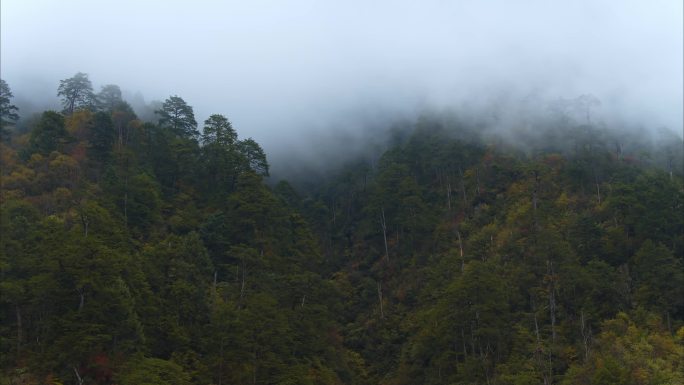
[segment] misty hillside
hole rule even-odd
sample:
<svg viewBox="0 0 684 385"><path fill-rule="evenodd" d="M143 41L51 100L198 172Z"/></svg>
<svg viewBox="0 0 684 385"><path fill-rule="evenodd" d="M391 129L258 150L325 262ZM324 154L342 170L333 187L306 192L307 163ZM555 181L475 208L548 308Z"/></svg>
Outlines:
<svg viewBox="0 0 684 385"><path fill-rule="evenodd" d="M79 73L56 86L64 110L25 116L13 103L11 86L1 81L2 142L0 146L0 384L684 384L684 177L681 137L664 131L658 135L609 126L592 117L590 96L557 101L551 114L520 123L512 118L431 113L371 132L364 142L338 142L321 147L347 149L346 157L320 156L314 166L294 156L277 176L268 177L271 166L260 144L245 136L223 115L213 114L199 126L192 106L177 94L164 100L149 121L140 119L115 84L94 91L87 74Z"/></svg>

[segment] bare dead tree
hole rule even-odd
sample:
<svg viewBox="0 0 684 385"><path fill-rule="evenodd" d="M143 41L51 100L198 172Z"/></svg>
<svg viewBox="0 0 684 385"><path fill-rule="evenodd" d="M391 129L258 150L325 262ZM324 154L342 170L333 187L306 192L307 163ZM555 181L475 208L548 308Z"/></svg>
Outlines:
<svg viewBox="0 0 684 385"><path fill-rule="evenodd" d="M386 219L384 210L384 206L381 210L380 223L383 234L385 253L385 258L388 263L389 263L389 257L387 239L387 232Z"/></svg>

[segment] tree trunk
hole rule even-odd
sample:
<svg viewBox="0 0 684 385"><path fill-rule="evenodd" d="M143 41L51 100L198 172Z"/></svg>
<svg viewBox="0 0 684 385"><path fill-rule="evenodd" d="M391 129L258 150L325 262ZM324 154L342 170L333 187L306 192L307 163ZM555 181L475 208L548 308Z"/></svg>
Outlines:
<svg viewBox="0 0 684 385"><path fill-rule="evenodd" d="M617 142L616 143L616 157L618 161L622 160L622 145L619 141Z"/></svg>
<svg viewBox="0 0 684 385"><path fill-rule="evenodd" d="M463 350L464 356L464 361L467 357L467 350L465 337L464 333L464 329L462 328L461 327L462 343Z"/></svg>
<svg viewBox="0 0 684 385"><path fill-rule="evenodd" d="M549 312L551 323L552 341L555 345L556 335L556 331L555 327L556 321L555 309L556 307L555 294L554 275L552 263L551 261L547 261L547 273L549 277Z"/></svg>
<svg viewBox="0 0 684 385"><path fill-rule="evenodd" d="M213 282L212 287L214 295L217 293L217 270L215 270L214 273L213 278Z"/></svg>
<svg viewBox="0 0 684 385"><path fill-rule="evenodd" d="M125 178L124 189L124 223L127 228L127 212L128 192L128 176L127 174Z"/></svg>
<svg viewBox="0 0 684 385"><path fill-rule="evenodd" d="M547 375L542 363L542 358L543 350L542 345L538 323L536 312L533 304L534 320L535 331L536 341L535 358L536 364L542 375L544 385L549 385L550 381L549 377Z"/></svg>
<svg viewBox="0 0 684 385"><path fill-rule="evenodd" d="M78 382L79 385L83 385L83 380L76 367L74 366L72 366L72 368L77 378Z"/></svg>
<svg viewBox="0 0 684 385"><path fill-rule="evenodd" d="M538 229L537 213L538 199L539 179L539 175L537 171L535 171L534 174L535 180L534 184L532 197L533 209L533 219L535 231L539 230Z"/></svg>
<svg viewBox="0 0 684 385"><path fill-rule="evenodd" d="M84 301L85 293L83 289L79 289L78 291L80 299L78 310L79 311L81 311L83 309L84 305Z"/></svg>
<svg viewBox="0 0 684 385"><path fill-rule="evenodd" d="M459 247L461 260L461 272L465 271L464 270L464 266L465 262L464 259L464 255L462 241L461 235L459 230L456 231L459 243Z"/></svg>
<svg viewBox="0 0 684 385"><path fill-rule="evenodd" d="M381 319L384 319L383 300L383 296L382 292L381 283L379 282L377 283L378 299L379 297L380 311Z"/></svg>
<svg viewBox="0 0 684 385"><path fill-rule="evenodd" d="M590 333L587 329L585 324L585 320L584 313L582 310L580 315L581 327L581 332L584 350L584 360L585 364L588 360L589 350L589 345Z"/></svg>
<svg viewBox="0 0 684 385"><path fill-rule="evenodd" d="M84 238L87 238L88 234L89 220L87 216L88 215L85 215L81 214L81 218L84 231Z"/></svg>
<svg viewBox="0 0 684 385"><path fill-rule="evenodd" d="M244 297L246 281L246 266L244 260L243 261L242 278L241 282L240 291L240 295L238 304L238 308L241 308Z"/></svg>
<svg viewBox="0 0 684 385"><path fill-rule="evenodd" d="M447 207L450 213L451 209L451 194L452 188L451 190L451 185L448 181L447 186Z"/></svg>
<svg viewBox="0 0 684 385"><path fill-rule="evenodd" d="M386 224L386 220L384 210L384 208L381 208L381 213L380 222L383 233L384 244L385 252L385 258L388 263L389 263L389 257L387 240L387 236L386 231L387 231Z"/></svg>
<svg viewBox="0 0 684 385"><path fill-rule="evenodd" d="M463 198L464 205L463 210L465 211L468 206L467 202L467 198L464 179L463 173L460 167L459 166L459 170L461 181L461 187Z"/></svg>

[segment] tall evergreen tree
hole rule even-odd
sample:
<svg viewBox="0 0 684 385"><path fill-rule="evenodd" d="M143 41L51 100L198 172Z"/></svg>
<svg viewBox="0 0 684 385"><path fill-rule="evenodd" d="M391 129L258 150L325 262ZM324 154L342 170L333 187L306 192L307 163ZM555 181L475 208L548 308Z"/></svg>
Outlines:
<svg viewBox="0 0 684 385"><path fill-rule="evenodd" d="M101 91L97 95L97 100L99 107L107 111L112 111L116 108L119 103L123 102L121 90L117 85L110 84L102 87Z"/></svg>
<svg viewBox="0 0 684 385"><path fill-rule="evenodd" d="M197 129L197 123L195 119L193 110L180 96L172 96L164 101L160 110L154 112L159 115L159 122L160 126L170 129L175 135L185 138L197 140L199 137L199 133Z"/></svg>
<svg viewBox="0 0 684 385"><path fill-rule="evenodd" d="M72 114L76 109L85 108L90 109L95 107L96 103L96 97L93 91L92 83L89 79L87 74L78 71L73 77L66 79L60 81L57 95L62 97L62 104L64 108L63 112L68 115Z"/></svg>
<svg viewBox="0 0 684 385"><path fill-rule="evenodd" d="M68 134L65 128L64 116L54 111L45 111L36 126L30 133L28 152L29 157L33 153L38 153L46 155L53 151L58 150L61 145L68 139Z"/></svg>
<svg viewBox="0 0 684 385"><path fill-rule="evenodd" d="M205 120L202 136L202 143L205 145L216 144L222 147L227 148L234 145L237 140L237 134L230 123L227 118L219 114L214 114Z"/></svg>
<svg viewBox="0 0 684 385"><path fill-rule="evenodd" d="M19 115L17 113L18 109L15 105L11 104L11 99L13 95L9 86L3 79L0 79L0 136L4 137L7 134L6 127L12 125L19 119Z"/></svg>
<svg viewBox="0 0 684 385"><path fill-rule="evenodd" d="M101 111L94 114L92 118L92 122L90 140L91 147L94 153L93 157L102 162L106 161L109 157L113 148L116 134L110 114Z"/></svg>
<svg viewBox="0 0 684 385"><path fill-rule="evenodd" d="M250 138L237 142L238 150L245 160L245 166L260 175L265 176L269 176L269 165L267 161L265 153L258 143L251 138Z"/></svg>

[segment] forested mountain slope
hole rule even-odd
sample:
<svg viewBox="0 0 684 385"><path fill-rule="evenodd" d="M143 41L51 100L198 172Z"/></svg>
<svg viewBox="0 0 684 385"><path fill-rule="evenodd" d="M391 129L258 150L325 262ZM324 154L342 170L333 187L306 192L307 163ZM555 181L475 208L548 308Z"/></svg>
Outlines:
<svg viewBox="0 0 684 385"><path fill-rule="evenodd" d="M1 145L0 349L3 383L12 384L546 384L674 384L684 382L684 260L684 194L681 165L681 138L646 146L590 124L547 123L524 149L500 139L478 136L478 126L429 116L412 124L381 153L330 169L334 171L268 186L264 181L270 167L260 146L252 139L240 139L225 116L212 115L199 131L191 107L177 95L164 101L156 122L141 122L114 85L94 94L84 73L60 84L65 110L16 121L8 86L3 84L3 141Z"/></svg>
<svg viewBox="0 0 684 385"><path fill-rule="evenodd" d="M345 337L349 347L360 352L375 383L409 384L478 383L517 384L560 383L681 383L683 296L683 194L680 168L677 176L629 155L610 152L598 138L554 153L522 154L516 149L460 141L458 127L447 127L437 121L419 121L410 139L387 150L372 168L353 165L317 191L305 210L316 225L326 253L335 266L333 280L345 295Z"/></svg>

